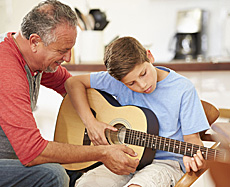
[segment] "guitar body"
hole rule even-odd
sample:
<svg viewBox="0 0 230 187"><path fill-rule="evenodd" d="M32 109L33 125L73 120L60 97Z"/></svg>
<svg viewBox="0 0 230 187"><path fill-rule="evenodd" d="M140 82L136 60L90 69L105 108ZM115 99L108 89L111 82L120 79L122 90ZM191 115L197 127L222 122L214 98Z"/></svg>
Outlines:
<svg viewBox="0 0 230 187"><path fill-rule="evenodd" d="M93 89L87 89L87 95L90 107L95 116L98 120L113 126L117 127L121 127L121 129L132 129L151 134L158 135L158 121L154 113L148 109L140 107L134 106L121 106L116 99L107 93ZM70 99L67 94L61 105L57 119L56 128L55 130L54 141L71 144L80 145L89 145L93 146L89 139L84 125L72 105ZM155 149L148 148L134 145L127 145L131 148L138 153L138 158L140 159L140 163L137 169L140 169L147 165L151 163L154 158L155 153ZM67 164L63 164L63 167L69 170L85 170L90 169L97 166L98 162L93 161L91 162L87 162ZM123 144L122 138L124 131L119 129L117 134L110 131L106 133L106 137L110 144ZM118 133L122 131L119 135Z"/></svg>

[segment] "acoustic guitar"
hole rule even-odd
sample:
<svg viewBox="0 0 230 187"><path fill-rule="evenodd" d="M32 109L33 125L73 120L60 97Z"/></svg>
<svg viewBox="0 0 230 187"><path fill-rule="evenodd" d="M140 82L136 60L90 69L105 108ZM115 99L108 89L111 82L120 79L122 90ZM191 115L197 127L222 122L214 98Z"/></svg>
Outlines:
<svg viewBox="0 0 230 187"><path fill-rule="evenodd" d="M118 128L117 132L106 130L106 138L110 144L125 144L137 152L140 163L137 169L141 169L153 161L156 150L161 150L180 154L188 156L192 156L199 150L201 150L203 157L208 160L214 160L223 158L224 156L222 152L214 149L208 148L202 146L167 138L158 136L159 124L156 115L150 110L146 108L135 106L121 106L117 100L112 96L105 92L93 89L87 89L87 95L90 107L94 115L98 120ZM88 145L93 146L89 138L85 127L72 105L69 96L66 95L60 107L55 130L54 141L78 145ZM96 161L89 162L83 162L79 163L63 164L63 167L69 170L86 170L94 168L100 164Z"/></svg>

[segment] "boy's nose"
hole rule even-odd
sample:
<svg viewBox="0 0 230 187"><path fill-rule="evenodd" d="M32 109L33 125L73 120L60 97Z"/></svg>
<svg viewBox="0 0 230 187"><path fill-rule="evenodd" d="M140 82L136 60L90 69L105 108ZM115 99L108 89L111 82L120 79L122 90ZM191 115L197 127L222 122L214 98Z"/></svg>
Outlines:
<svg viewBox="0 0 230 187"><path fill-rule="evenodd" d="M147 83L144 81L140 81L140 83L139 84L142 89L146 87Z"/></svg>

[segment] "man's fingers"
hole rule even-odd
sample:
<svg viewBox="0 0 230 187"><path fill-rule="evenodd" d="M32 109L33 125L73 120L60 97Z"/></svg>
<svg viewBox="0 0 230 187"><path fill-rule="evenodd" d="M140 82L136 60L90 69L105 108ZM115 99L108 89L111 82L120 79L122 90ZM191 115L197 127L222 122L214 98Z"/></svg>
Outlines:
<svg viewBox="0 0 230 187"><path fill-rule="evenodd" d="M105 128L113 131L118 131L118 129L110 125L109 125Z"/></svg>
<svg viewBox="0 0 230 187"><path fill-rule="evenodd" d="M124 152L129 155L133 157L136 157L138 154L132 149L124 145Z"/></svg>

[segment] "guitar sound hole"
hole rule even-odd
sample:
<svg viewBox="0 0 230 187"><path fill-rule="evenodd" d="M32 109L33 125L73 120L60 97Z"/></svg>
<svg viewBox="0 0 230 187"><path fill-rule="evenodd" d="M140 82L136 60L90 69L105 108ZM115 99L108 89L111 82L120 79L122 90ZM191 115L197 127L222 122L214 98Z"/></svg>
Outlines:
<svg viewBox="0 0 230 187"><path fill-rule="evenodd" d="M110 143L115 144L124 144L125 135L126 131L126 127L122 124L118 123L119 124L116 124L113 126L119 130L115 132L113 131L109 131L109 134L108 132L107 137Z"/></svg>

